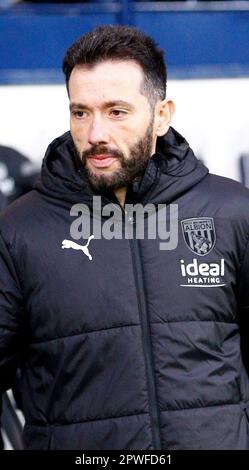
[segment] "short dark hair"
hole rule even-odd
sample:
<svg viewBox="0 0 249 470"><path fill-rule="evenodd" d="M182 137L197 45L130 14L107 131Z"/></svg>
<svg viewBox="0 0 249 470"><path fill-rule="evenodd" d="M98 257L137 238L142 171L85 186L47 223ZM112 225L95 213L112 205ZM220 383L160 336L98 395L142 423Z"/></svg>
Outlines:
<svg viewBox="0 0 249 470"><path fill-rule="evenodd" d="M144 74L144 80L141 92L148 97L150 103L153 107L158 99L165 99L166 93L167 73L163 50L158 47L154 40L134 27L115 25L107 25L103 26L99 26L79 38L67 51L63 61L63 71L65 75L67 90L71 72L76 65L84 65L93 67L99 63L109 60L130 60L134 61L140 65Z"/></svg>

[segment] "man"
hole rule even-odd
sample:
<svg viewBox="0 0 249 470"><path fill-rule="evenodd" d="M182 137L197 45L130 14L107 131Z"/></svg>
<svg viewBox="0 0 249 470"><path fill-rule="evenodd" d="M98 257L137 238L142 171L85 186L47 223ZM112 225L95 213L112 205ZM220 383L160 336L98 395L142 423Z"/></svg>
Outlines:
<svg viewBox="0 0 249 470"><path fill-rule="evenodd" d="M5 200L3 195L0 191L0 210L2 210L5 205ZM0 423L0 450L3 449L3 442L1 432L1 421Z"/></svg>
<svg viewBox="0 0 249 470"><path fill-rule="evenodd" d="M11 147L0 145L0 210L2 210L9 204L19 197L32 189L38 176L38 171L36 166L24 155L15 149ZM12 445L16 445L16 449L21 447L21 438L17 431L21 428L21 426L15 413L12 408L12 404L7 395L5 395L3 402L3 426ZM14 396L18 407L21 407L19 392L19 371L18 371L13 391ZM0 449L3 448L3 443L1 435L1 427L0 429Z"/></svg>
<svg viewBox="0 0 249 470"><path fill-rule="evenodd" d="M196 158L185 139L169 126L175 105L165 97L166 71L162 52L149 37L133 28L118 26L103 26L89 32L68 49L63 65L70 103L71 131L53 141L44 158L41 177L34 191L12 204L1 218L0 317L0 367L2 391L11 386L17 365L22 364L22 396L26 422L24 436L27 449L248 449L249 382L245 366L247 360L244 338L248 319L249 253L247 245L249 230L249 191L236 182L210 174ZM161 246L159 229L150 220L179 226L168 246ZM148 209L142 217L125 217L136 204ZM119 236L99 236L99 226L105 234L109 224ZM136 227L143 222L146 229L144 237L136 237ZM174 203L172 213L165 212Z"/></svg>
<svg viewBox="0 0 249 470"><path fill-rule="evenodd" d="M9 204L19 197L32 189L39 174L36 166L23 154L11 147L0 145L0 192L4 195L5 205Z"/></svg>

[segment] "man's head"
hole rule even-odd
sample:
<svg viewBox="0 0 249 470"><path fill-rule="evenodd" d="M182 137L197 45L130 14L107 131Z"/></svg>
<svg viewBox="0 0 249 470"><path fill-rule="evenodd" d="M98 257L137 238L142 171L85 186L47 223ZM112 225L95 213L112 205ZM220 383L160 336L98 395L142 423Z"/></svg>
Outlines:
<svg viewBox="0 0 249 470"><path fill-rule="evenodd" d="M158 99L164 100L166 93L167 73L162 50L157 47L153 39L139 31L138 29L126 26L99 26L78 39L68 50L63 62L63 71L66 78L67 90L69 83L70 76L74 67L78 65L84 65L88 67L93 67L101 62L110 61L133 61L140 65L142 69L144 77L141 87L141 91L148 99L153 109Z"/></svg>
<svg viewBox="0 0 249 470"><path fill-rule="evenodd" d="M150 156L155 152L156 140L159 135L163 135L168 129L173 106L171 102L167 102L165 98L166 90L166 69L163 57L163 52L159 49L151 38L134 28L121 26L101 26L88 33L75 42L68 50L64 59L63 65L70 102L71 118L71 131L75 146L86 168L90 182L96 189L109 188L115 189L126 186L130 181L141 176L145 170Z"/></svg>

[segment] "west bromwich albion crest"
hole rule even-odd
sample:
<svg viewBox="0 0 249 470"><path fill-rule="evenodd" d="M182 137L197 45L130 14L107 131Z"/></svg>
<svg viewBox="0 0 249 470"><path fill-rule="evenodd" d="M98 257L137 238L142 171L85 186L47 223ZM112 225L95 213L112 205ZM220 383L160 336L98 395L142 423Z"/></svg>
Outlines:
<svg viewBox="0 0 249 470"><path fill-rule="evenodd" d="M202 218L193 218L182 220L181 223L183 235L185 241L190 250L199 255L203 256L208 254L212 250L214 246L216 241L216 237L214 223L213 218L204 217Z"/></svg>

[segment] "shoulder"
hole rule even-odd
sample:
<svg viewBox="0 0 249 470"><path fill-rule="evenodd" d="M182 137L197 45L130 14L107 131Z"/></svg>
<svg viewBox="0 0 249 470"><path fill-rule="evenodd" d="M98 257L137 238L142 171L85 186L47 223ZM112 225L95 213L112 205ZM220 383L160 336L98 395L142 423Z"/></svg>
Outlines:
<svg viewBox="0 0 249 470"><path fill-rule="evenodd" d="M249 189L244 186L240 183L232 179L212 174L209 174L200 185L199 191L206 195L206 199L212 206L217 215L226 218L233 218L237 219L241 217L247 219L249 224Z"/></svg>
<svg viewBox="0 0 249 470"><path fill-rule="evenodd" d="M243 196L247 198L249 198L249 189L239 182L233 179L222 176L216 175L211 173L208 175L209 183L210 185L219 192L221 191L219 190L228 190L235 194L239 196Z"/></svg>

